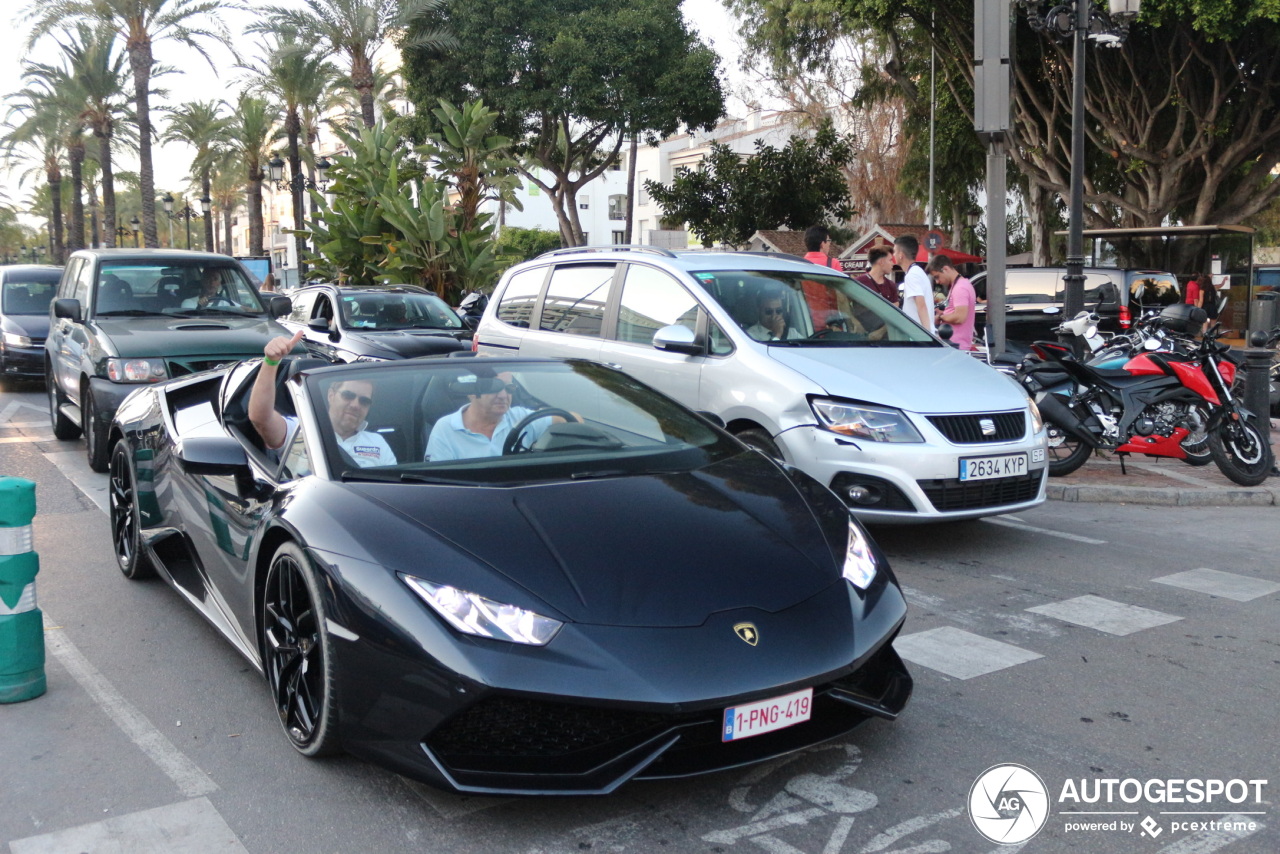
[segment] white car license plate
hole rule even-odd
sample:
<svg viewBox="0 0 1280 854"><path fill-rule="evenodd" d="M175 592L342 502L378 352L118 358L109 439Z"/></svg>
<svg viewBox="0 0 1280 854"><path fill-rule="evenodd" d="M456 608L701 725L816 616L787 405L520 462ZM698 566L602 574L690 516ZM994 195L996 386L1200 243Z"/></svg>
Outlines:
<svg viewBox="0 0 1280 854"><path fill-rule="evenodd" d="M1026 475L1028 471L1028 459L1025 453L982 457L960 458L959 463L959 480L963 482Z"/></svg>
<svg viewBox="0 0 1280 854"><path fill-rule="evenodd" d="M724 742L751 737L791 726L809 720L811 715L813 689L809 688L786 695L729 708L725 710L722 738Z"/></svg>

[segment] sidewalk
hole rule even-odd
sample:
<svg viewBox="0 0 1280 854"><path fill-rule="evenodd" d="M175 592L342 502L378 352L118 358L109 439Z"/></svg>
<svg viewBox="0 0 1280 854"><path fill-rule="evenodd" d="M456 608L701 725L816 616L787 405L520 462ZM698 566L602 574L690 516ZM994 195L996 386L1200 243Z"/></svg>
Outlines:
<svg viewBox="0 0 1280 854"><path fill-rule="evenodd" d="M1049 479L1046 489L1048 499L1077 502L1126 503L1160 505L1268 506L1280 505L1280 477L1272 477L1258 487L1243 487L1227 479L1214 464L1196 468L1176 459L1129 455L1124 460L1124 473L1119 459L1112 454L1096 453L1082 467L1069 476ZM1273 453L1280 457L1280 420L1271 419L1271 436Z"/></svg>

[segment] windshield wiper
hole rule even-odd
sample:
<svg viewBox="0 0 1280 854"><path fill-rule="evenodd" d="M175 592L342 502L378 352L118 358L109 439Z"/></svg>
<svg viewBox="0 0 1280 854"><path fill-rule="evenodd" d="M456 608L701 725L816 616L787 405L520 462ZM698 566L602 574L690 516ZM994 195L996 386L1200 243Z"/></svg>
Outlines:
<svg viewBox="0 0 1280 854"><path fill-rule="evenodd" d="M97 312L95 316L99 317L112 316L169 316L162 312L134 308L136 309L122 309L103 311Z"/></svg>
<svg viewBox="0 0 1280 854"><path fill-rule="evenodd" d="M262 315L262 312L249 312L226 308L204 308L201 313L208 314L227 314L244 317L258 317Z"/></svg>

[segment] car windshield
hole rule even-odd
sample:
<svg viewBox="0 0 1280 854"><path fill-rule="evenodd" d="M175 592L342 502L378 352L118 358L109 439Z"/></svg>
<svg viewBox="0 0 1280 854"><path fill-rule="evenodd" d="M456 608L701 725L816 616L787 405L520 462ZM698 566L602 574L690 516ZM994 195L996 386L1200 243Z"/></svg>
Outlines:
<svg viewBox="0 0 1280 854"><path fill-rule="evenodd" d="M9 273L5 275L0 305L6 315L41 315L49 313L49 305L56 290L61 274L55 271L37 271L29 273Z"/></svg>
<svg viewBox="0 0 1280 854"><path fill-rule="evenodd" d="M437 329L462 329L462 322L444 301L433 295L419 293L391 291L386 292L352 293L343 291L341 299L341 312L344 325L350 328L370 330Z"/></svg>
<svg viewBox="0 0 1280 854"><path fill-rule="evenodd" d="M320 438L331 470L345 480L405 483L503 484L688 471L742 452L741 446L699 416L615 369L584 361L530 363L478 358L451 364L407 361L343 370L328 369L309 375L304 382L318 423L329 426Z"/></svg>
<svg viewBox="0 0 1280 854"><path fill-rule="evenodd" d="M187 259L152 262L124 261L103 263L99 275L95 315L143 315L147 314L257 316L264 315L263 307L247 278L238 266Z"/></svg>
<svg viewBox="0 0 1280 854"><path fill-rule="evenodd" d="M703 287L751 337L768 345L802 347L942 346L936 339L876 293L846 277L794 271L727 270L692 273Z"/></svg>

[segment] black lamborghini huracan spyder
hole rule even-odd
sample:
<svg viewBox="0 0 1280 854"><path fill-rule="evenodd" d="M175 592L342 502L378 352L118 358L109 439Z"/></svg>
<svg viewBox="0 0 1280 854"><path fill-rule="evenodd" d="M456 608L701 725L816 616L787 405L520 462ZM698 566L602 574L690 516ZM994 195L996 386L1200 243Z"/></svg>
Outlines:
<svg viewBox="0 0 1280 854"><path fill-rule="evenodd" d="M344 750L437 785L471 793L606 794L629 780L679 777L756 762L843 735L870 717L895 718L909 698L913 681L891 645L906 616L903 596L879 548L826 486L747 447L707 420L618 371L592 362L485 358L438 358L333 367L294 358L279 367L275 407L286 418L287 438L279 451L266 450L247 417L247 402L260 360L141 388L123 403L111 429L110 508L117 562L128 579L160 574L264 673L287 738L308 757ZM498 418L491 435L474 418Z"/></svg>

